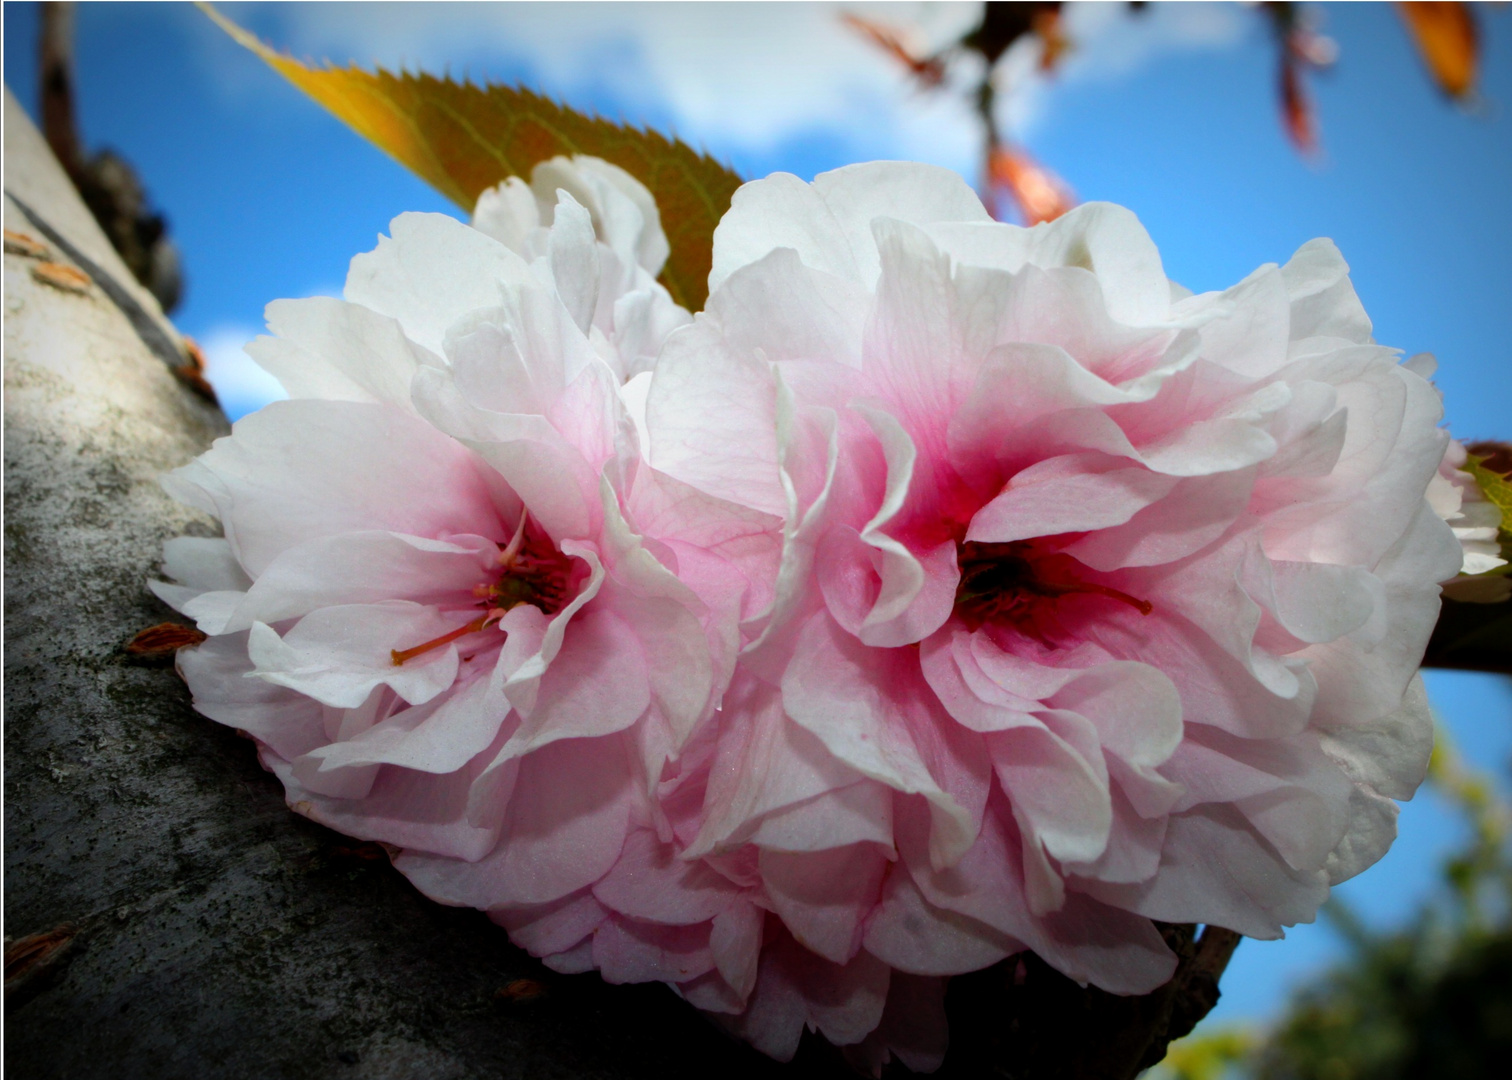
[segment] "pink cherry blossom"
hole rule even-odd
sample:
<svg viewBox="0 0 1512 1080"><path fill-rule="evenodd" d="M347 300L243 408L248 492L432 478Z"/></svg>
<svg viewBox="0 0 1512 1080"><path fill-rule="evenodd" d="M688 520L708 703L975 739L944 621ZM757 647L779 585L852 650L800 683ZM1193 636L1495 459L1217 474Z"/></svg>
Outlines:
<svg viewBox="0 0 1512 1080"><path fill-rule="evenodd" d="M703 867L665 858L671 828L658 796L664 774L712 714L733 672L740 621L770 606L780 546L780 521L701 493L645 464L617 367L567 268L592 268L601 249L586 209L565 193L539 236L546 258L532 262L491 236L439 215L403 214L373 252L354 258L343 299L286 300L269 306L271 335L248 350L285 383L291 398L238 421L230 436L164 482L174 494L219 518L225 537L170 540L157 593L212 636L178 660L199 712L251 734L296 811L344 833L397 846L396 865L436 901L479 907L561 971L596 966L612 981L668 980L716 1008L748 995L763 921L750 893Z"/></svg>
<svg viewBox="0 0 1512 1080"><path fill-rule="evenodd" d="M1221 293L1193 295L1165 279L1158 251L1130 211L1093 203L1031 230L995 223L957 176L932 167L882 163L841 169L806 184L782 173L742 187L717 232L708 309L663 349L646 407L652 463L696 489L784 520L783 558L772 607L741 626L746 644L723 708L679 764L698 794L667 808L684 855L743 872L771 914L753 994L731 1026L775 1057L790 1056L806 1023L874 1065L895 1051L916 1068L938 1061L946 1039L940 1023L922 1043L903 1018L939 1014L944 979L1029 948L1071 977L1128 995L1160 986L1176 963L1151 920L1219 924L1264 939L1313 916L1332 885L1376 862L1395 836L1396 799L1409 798L1425 772L1432 728L1415 671L1461 549L1424 497L1445 450L1433 388L1377 343L1335 246L1319 239Z"/></svg>
<svg viewBox="0 0 1512 1080"><path fill-rule="evenodd" d="M530 260L541 279L556 287L565 304L576 313L597 350L623 380L648 371L668 334L692 320L657 280L670 251L654 198L644 186L621 168L592 156L554 157L535 166L529 185L513 176L480 195L471 224ZM587 210L597 244L591 247L578 238L563 246L569 233L553 228L559 191ZM568 227L585 228L580 215Z"/></svg>
<svg viewBox="0 0 1512 1080"><path fill-rule="evenodd" d="M1336 249L1320 240L1222 293L1193 296L1165 279L1157 250L1129 211L1093 204L1033 230L996 224L954 174L922 166L870 164L802 182L782 174L742 187L716 235L709 307L689 323L653 281L666 248L649 194L613 168L578 157L484 195L471 228L439 215L401 215L376 250L354 259L344 300L279 301L251 352L290 392L168 480L170 490L220 519L226 537L171 540L157 592L212 636L178 660L201 713L250 733L296 809L344 833L397 846L396 865L436 901L480 908L553 969L624 982L661 981L768 1054L786 1060L810 1027L874 1070L892 1056L923 1072L944 1059L946 980L1029 948L1072 978L1138 994L1165 981L1175 963L1151 920L1213 923L1265 938L1312 917L1331 886L1380 858L1426 765L1431 730L1416 667L1461 547L1424 497L1445 453L1438 398L1421 376L1376 344Z"/></svg>

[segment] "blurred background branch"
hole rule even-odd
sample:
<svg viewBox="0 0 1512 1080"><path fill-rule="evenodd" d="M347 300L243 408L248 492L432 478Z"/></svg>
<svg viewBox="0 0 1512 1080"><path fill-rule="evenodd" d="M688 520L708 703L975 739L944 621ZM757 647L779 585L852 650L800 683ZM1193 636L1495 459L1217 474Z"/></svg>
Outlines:
<svg viewBox="0 0 1512 1080"><path fill-rule="evenodd" d="M1069 186L1013 140L998 116L998 98L1013 91L1013 76L1001 62L1014 48L1033 55L1032 68L1050 74L1077 45L1065 29L1061 2L1007 2L988 0L978 24L961 37L930 53L922 49L915 28L888 24L849 12L842 14L845 23L902 66L921 89L933 91L946 86L949 67L969 56L982 73L969 92L984 130L981 195L998 218L1032 224L1058 217L1077 202ZM1339 45L1318 30L1314 16L1301 4L1268 0L1254 6L1272 28L1278 59L1278 103L1282 127L1298 152L1313 157L1321 150L1317 112L1306 84L1308 73L1327 70L1337 62ZM1470 3L1397 3L1405 27L1439 90L1466 105L1475 103L1480 49L1478 17ZM1141 13L1147 5L1135 0L1128 7Z"/></svg>
<svg viewBox="0 0 1512 1080"><path fill-rule="evenodd" d="M1440 727L1428 783L1453 806L1467 827L1468 841L1442 862L1440 886L1407 924L1390 930L1375 929L1339 896L1330 900L1322 914L1348 945L1344 959L1293 996L1281 1019L1267 1029L1222 1024L1177 1044L1153 1080L1214 1080L1226 1076L1271 1080L1480 1080L1493 1075L1512 1053L1512 810L1491 775L1466 765Z"/></svg>
<svg viewBox="0 0 1512 1080"><path fill-rule="evenodd" d="M134 167L120 154L107 148L88 155L78 128L74 97L73 53L75 5L69 2L49 2L41 4L40 71L41 126L45 139L99 225L134 276L154 295L165 313L171 313L181 301L184 284L179 252L169 237L166 216L154 210Z"/></svg>

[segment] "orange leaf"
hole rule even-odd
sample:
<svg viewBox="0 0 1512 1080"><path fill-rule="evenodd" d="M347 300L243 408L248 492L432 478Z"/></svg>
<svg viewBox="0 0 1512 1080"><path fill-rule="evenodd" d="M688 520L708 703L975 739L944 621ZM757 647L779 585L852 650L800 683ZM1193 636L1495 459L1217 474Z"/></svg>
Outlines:
<svg viewBox="0 0 1512 1080"><path fill-rule="evenodd" d="M1077 204L1074 195L1059 177L1033 160L1027 153L1000 146L993 149L989 159L989 181L993 189L1007 194L1019 210L1026 224L1031 225L1053 220Z"/></svg>
<svg viewBox="0 0 1512 1080"><path fill-rule="evenodd" d="M1479 51L1478 28L1469 4L1456 2L1431 3L1427 2L1398 2L1397 7L1423 59L1440 88L1451 97L1462 98L1472 90L1477 76Z"/></svg>
<svg viewBox="0 0 1512 1080"><path fill-rule="evenodd" d="M510 176L527 177L535 164L558 155L589 154L619 165L645 185L655 198L672 251L661 278L676 301L691 310L700 310L706 296L714 230L742 179L733 171L675 139L577 112L522 88L460 84L423 74L370 73L354 66L314 68L273 50L204 3L199 6L229 35L358 132L470 212L482 192Z"/></svg>
<svg viewBox="0 0 1512 1080"><path fill-rule="evenodd" d="M495 999L517 1003L527 1003L540 998L548 992L545 984L537 980L526 978L514 979L494 992Z"/></svg>

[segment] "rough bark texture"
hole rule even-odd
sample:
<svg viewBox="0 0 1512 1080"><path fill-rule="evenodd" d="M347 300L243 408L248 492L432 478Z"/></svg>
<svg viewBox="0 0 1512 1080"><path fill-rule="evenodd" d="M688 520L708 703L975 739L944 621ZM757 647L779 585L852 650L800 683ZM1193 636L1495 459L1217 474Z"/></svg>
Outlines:
<svg viewBox="0 0 1512 1080"><path fill-rule="evenodd" d="M258 766L251 744L194 713L171 667L137 663L122 648L138 631L176 616L145 591L166 537L213 528L162 493L157 477L192 458L227 428L223 417L172 376L178 338L117 257L28 120L6 93L4 226L49 248L46 258L5 254L5 929L11 939L63 931L14 953L5 1042L5 1070L17 1078L336 1078L663 1077L719 1069L730 1076L780 1076L784 1070L731 1041L662 986L608 987L595 976L555 976L517 949L481 914L426 902L375 850L315 826L286 809L279 784ZM40 281L32 271L52 261L96 276L83 294ZM796 1071L832 1073L837 1059L816 1045Z"/></svg>
<svg viewBox="0 0 1512 1080"><path fill-rule="evenodd" d="M795 1063L783 1067L732 1041L663 986L606 986L596 975L556 976L517 949L482 914L428 903L388 863L380 847L354 843L288 811L279 784L258 766L250 743L195 714L173 670L145 648L124 649L138 632L175 617L144 589L166 537L214 528L167 498L156 481L226 430L225 419L177 378L183 343L117 257L28 120L6 93L5 228L35 241L8 240L5 258L5 925L8 936L5 1069L16 1078L185 1080L291 1078L471 1080L484 1078L839 1077L848 1072L839 1052L808 1035ZM1216 983L1193 994L1203 946L1174 928L1184 967L1170 990L1131 1000L1079 988L1031 958L959 979L950 994L957 1047L941 1076L1127 1076L1184 1026L1216 1000ZM1062 1047L1116 1065L1068 1074Z"/></svg>

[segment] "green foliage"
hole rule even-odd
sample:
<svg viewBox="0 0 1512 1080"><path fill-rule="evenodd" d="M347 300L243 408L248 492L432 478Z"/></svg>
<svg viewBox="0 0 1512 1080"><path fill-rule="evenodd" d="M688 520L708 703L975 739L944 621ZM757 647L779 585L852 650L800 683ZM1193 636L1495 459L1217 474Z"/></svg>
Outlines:
<svg viewBox="0 0 1512 1080"><path fill-rule="evenodd" d="M1512 928L1455 933L1453 927L1431 924L1364 944L1351 963L1296 1000L1287 1019L1261 1052L1254 1074L1262 1080L1407 1080L1420 1077L1473 1080L1493 1074L1491 1063L1512 1056Z"/></svg>
<svg viewBox="0 0 1512 1080"><path fill-rule="evenodd" d="M559 155L589 154L616 164L644 183L654 197L672 250L661 278L676 301L694 312L703 306L712 259L712 235L742 179L733 171L675 139L580 113L522 88L493 85L481 87L422 74L367 72L355 66L314 68L270 48L204 3L200 5L225 32L342 120L470 213L480 193L511 176L527 177L535 164Z"/></svg>
<svg viewBox="0 0 1512 1080"><path fill-rule="evenodd" d="M1202 1029L1175 1046L1161 1068L1162 1080L1215 1080L1232 1074L1260 1080L1475 1080L1500 1073L1499 1061L1512 1060L1512 851L1512 810L1499 797L1491 778L1462 766L1441 733L1430 768L1430 782L1456 806L1470 827L1470 841L1443 864L1444 888L1408 927L1392 933L1372 932L1340 899L1331 900L1323 912L1350 945L1349 959L1295 997L1282 1021L1262 1039L1233 1028Z"/></svg>
<svg viewBox="0 0 1512 1080"><path fill-rule="evenodd" d="M1486 498L1501 511L1501 530L1504 536L1512 533L1512 479L1495 472L1484 464L1484 459L1471 454L1467 460L1463 470L1470 473Z"/></svg>
<svg viewBox="0 0 1512 1080"><path fill-rule="evenodd" d="M1256 1036L1244 1027L1222 1026L1211 1030L1200 1029L1195 1033L1170 1045L1167 1056L1152 1076L1152 1080L1222 1080L1232 1068L1248 1059L1258 1044Z"/></svg>

